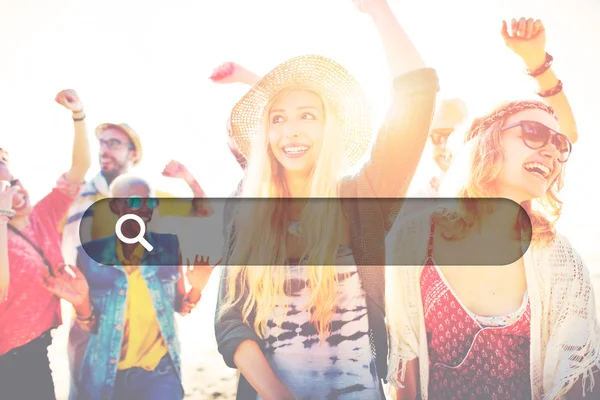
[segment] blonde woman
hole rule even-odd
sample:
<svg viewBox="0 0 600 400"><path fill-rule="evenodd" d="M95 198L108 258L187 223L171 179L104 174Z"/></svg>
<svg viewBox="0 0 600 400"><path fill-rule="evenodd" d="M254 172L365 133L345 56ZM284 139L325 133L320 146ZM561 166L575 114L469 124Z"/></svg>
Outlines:
<svg viewBox="0 0 600 400"><path fill-rule="evenodd" d="M215 327L219 350L228 366L239 369L241 374L237 397L241 399L328 399L384 399L380 381L386 374L387 333L384 318L384 239L402 202L380 200L404 196L426 142L438 87L435 71L425 67L418 53L396 21L386 1L357 1L358 8L370 15L382 36L394 82L394 101L386 122L376 138L370 158L356 175L342 179L361 160L372 141L369 113L364 94L354 79L337 63L321 56L304 56L291 59L267 74L234 108L231 115L232 136L248 163L240 197L260 199L241 202L230 212L232 224L227 224L228 251L225 258L227 266L222 277ZM306 200L314 198L373 198L366 201L322 201Z"/></svg>
<svg viewBox="0 0 600 400"><path fill-rule="evenodd" d="M416 399L420 391L421 399L540 399L581 398L585 390L586 398L598 398L598 389L594 385L594 375L600 365L600 332L597 325L594 294L588 270L567 239L554 229L562 207L557 195L563 184L564 169L572 148L571 141L561 133L552 108L536 101L509 102L472 123L465 140L465 146L451 166L442 188L444 194L467 199L453 209L429 212L395 224L387 239L386 305L391 338L389 378L395 387L397 398ZM516 255L512 263L498 267L450 266L452 254L477 254L482 238L498 233L507 238L506 249ZM507 198L522 206L509 211L500 205L469 200L486 197ZM407 264L406 253L422 262L421 266L403 267L393 265ZM531 244L523 247L521 232L531 231Z"/></svg>

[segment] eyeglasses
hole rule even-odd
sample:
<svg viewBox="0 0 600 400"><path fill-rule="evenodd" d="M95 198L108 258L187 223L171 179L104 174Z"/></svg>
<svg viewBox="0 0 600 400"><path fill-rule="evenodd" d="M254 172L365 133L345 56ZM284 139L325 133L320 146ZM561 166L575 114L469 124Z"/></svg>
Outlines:
<svg viewBox="0 0 600 400"><path fill-rule="evenodd" d="M20 185L20 180L18 179L14 179L9 182L11 187L15 186Z"/></svg>
<svg viewBox="0 0 600 400"><path fill-rule="evenodd" d="M99 139L99 144L101 149L104 146L108 147L109 149L114 150L124 145L126 145L127 144L117 139L110 139L106 140L102 139ZM129 144L129 149L133 151L134 148L132 144Z"/></svg>
<svg viewBox="0 0 600 400"><path fill-rule="evenodd" d="M155 198L150 198L144 199L140 197L136 196L132 196L127 199L127 203L129 207L133 210L137 210L141 208L145 201L146 205L150 209L155 209L157 208L159 204L159 200Z"/></svg>
<svg viewBox="0 0 600 400"><path fill-rule="evenodd" d="M501 128L501 131L507 130L517 126L520 126L522 130L522 140L526 146L534 150L538 150L546 146L549 141L552 141L559 153L557 162L565 163L569 158L572 148L572 144L568 137L551 129L543 124L536 121L519 121Z"/></svg>

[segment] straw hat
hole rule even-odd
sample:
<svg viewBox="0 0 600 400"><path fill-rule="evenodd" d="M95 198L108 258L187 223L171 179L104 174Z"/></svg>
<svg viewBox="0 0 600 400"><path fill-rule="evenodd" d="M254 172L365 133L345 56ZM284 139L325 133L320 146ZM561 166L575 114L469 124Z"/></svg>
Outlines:
<svg viewBox="0 0 600 400"><path fill-rule="evenodd" d="M253 140L264 125L264 119L267 104L284 88L299 86L314 90L333 111L341 127L343 158L348 167L352 167L359 162L371 145L373 132L370 107L365 93L356 80L340 65L334 61L325 57L316 55L306 55L293 58L279 65L266 75L234 106L231 115L231 135L242 155L248 158Z"/></svg>
<svg viewBox="0 0 600 400"><path fill-rule="evenodd" d="M124 133L129 137L133 144L136 151L137 157L135 161L134 160L134 165L138 165L142 158L143 150L140 138L138 134L126 123L117 124L109 123L105 123L98 126L95 131L96 137L99 138L102 133L106 130L112 128L117 129Z"/></svg>
<svg viewBox="0 0 600 400"><path fill-rule="evenodd" d="M457 99L447 99L440 102L433 119L431 127L431 131L442 129L454 129L459 125L466 121L468 114L467 107L464 101Z"/></svg>

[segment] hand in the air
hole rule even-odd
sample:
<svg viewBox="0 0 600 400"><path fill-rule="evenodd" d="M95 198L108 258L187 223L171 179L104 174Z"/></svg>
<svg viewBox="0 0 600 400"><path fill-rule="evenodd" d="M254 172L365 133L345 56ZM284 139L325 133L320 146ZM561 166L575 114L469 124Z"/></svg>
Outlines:
<svg viewBox="0 0 600 400"><path fill-rule="evenodd" d="M72 89L67 89L58 93L55 99L56 102L72 112L79 112L83 110L83 105L76 92Z"/></svg>
<svg viewBox="0 0 600 400"><path fill-rule="evenodd" d="M361 12L368 14L381 7L387 5L387 1L385 0L353 0L353 2L356 8Z"/></svg>
<svg viewBox="0 0 600 400"><path fill-rule="evenodd" d="M252 85L256 83L260 78L260 77L239 64L232 62L225 62L214 69L210 77L209 78L215 83L223 84L236 83L242 83Z"/></svg>
<svg viewBox="0 0 600 400"><path fill-rule="evenodd" d="M185 165L178 161L172 160L165 167L162 173L163 176L168 177L182 179L188 182L193 178L191 174Z"/></svg>
<svg viewBox="0 0 600 400"><path fill-rule="evenodd" d="M512 19L509 30L507 21L502 22L501 34L507 47L519 56L529 68L537 68L544 64L546 55L546 38L545 29L543 23L539 20L520 18L519 20Z"/></svg>

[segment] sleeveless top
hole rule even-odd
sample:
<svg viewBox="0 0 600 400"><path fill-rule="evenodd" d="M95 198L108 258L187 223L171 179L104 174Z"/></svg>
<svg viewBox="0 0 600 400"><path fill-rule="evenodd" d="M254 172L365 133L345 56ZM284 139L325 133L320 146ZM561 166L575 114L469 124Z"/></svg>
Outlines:
<svg viewBox="0 0 600 400"><path fill-rule="evenodd" d="M351 250L345 246L341 246L338 252L338 259L345 258L337 267L338 285L334 313L329 336L321 341L315 326L310 320L310 315L307 305L310 294L307 284L306 269L301 265L290 265L286 296L278 304L288 304L287 312L282 316L285 307L278 305L273 316L268 321L265 336L265 348L264 353L278 379L289 389L296 399L325 400L329 399L366 400L384 400L370 345L366 298L353 258ZM257 400L262 398L257 394Z"/></svg>
<svg viewBox="0 0 600 400"><path fill-rule="evenodd" d="M480 317L467 310L457 298L433 260L433 236L434 226L432 222L426 261L420 280L424 315L427 334L429 359L430 377L428 390L430 398L438 400L449 399L522 399L531 398L530 370L530 303L526 292L523 304L520 309L504 318L505 324L494 321L494 317Z"/></svg>

